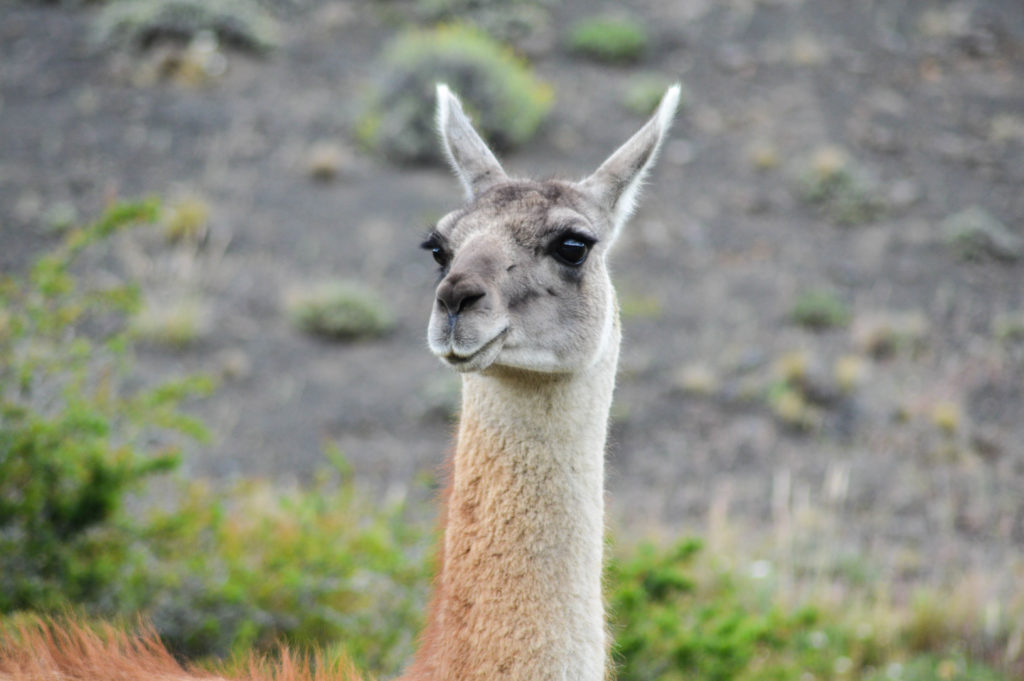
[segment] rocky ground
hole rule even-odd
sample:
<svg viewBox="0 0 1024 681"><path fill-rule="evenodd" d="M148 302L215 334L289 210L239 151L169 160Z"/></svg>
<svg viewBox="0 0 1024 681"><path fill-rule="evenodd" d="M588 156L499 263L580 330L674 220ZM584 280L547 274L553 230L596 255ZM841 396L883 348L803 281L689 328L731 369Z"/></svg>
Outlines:
<svg viewBox="0 0 1024 681"><path fill-rule="evenodd" d="M627 526L669 534L699 532L827 575L960 580L980 573L984 590L1005 591L1024 570L1024 7L1018 0L949 2L754 1L632 2L629 12L649 26L652 43L639 65L603 66L566 53L559 38L570 24L601 9L580 0L550 6L550 22L531 47L532 65L555 92L554 110L538 138L505 160L512 173L579 177L591 170L644 120L622 103L641 73L682 79L687 91L682 114L613 263L624 312L625 344L611 436L609 497L614 516ZM195 406L215 432L215 443L191 452L186 471L193 476L307 477L323 464L325 445L339 446L363 481L386 494L404 494L437 468L449 443L457 383L426 351L424 336L435 267L416 246L431 222L461 200L457 184L443 167L400 168L356 150L350 130L381 43L397 31L405 4L355 1L299 4L285 21L281 48L260 59L224 49L225 73L200 84L160 78L155 60L91 49L86 38L96 7L0 2L0 268L12 271L57 237L53 225L94 214L113 196L200 197L210 211L208 235L198 243L169 244L157 227L119 240L93 263L91 276L138 276L156 309L185 305L196 331L182 348L144 344L138 362L148 377L206 371L224 379L216 396ZM338 344L307 336L290 323L285 307L292 292L331 277L358 280L380 292L396 311L398 329L381 340ZM311 178L311 158L326 150L332 180Z"/></svg>

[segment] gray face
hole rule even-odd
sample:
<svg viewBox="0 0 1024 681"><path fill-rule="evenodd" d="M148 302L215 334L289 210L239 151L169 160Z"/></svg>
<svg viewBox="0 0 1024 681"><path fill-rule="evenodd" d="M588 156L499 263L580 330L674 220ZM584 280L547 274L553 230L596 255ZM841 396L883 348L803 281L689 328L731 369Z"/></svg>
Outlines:
<svg viewBox="0 0 1024 681"><path fill-rule="evenodd" d="M482 371L494 366L549 373L572 373L592 364L616 349L616 307L604 255L631 212L642 180L650 167L670 125L679 97L679 85L670 87L653 117L586 179L578 183L511 180L468 119L457 98L441 83L437 89L437 121L443 148L464 190L469 206L444 217L423 246L432 251L442 268L428 327L428 344L437 357L459 371Z"/></svg>
<svg viewBox="0 0 1024 681"><path fill-rule="evenodd" d="M438 284L428 330L429 347L438 357L458 371L477 371L496 366L555 373L574 371L596 359L612 331L613 315L612 293L604 262L605 246L599 236L607 231L607 219L572 183L509 181L490 188L467 207L444 217L424 244L440 262L442 277Z"/></svg>

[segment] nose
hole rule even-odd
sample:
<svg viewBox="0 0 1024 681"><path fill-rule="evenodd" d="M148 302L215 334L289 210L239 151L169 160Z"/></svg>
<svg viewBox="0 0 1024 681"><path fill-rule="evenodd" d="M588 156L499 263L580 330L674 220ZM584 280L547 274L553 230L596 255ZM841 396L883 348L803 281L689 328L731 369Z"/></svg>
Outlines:
<svg viewBox="0 0 1024 681"><path fill-rule="evenodd" d="M486 296L486 292L483 286L472 277L454 277L450 276L442 282L437 291L437 300L445 309L449 316L455 316L470 309Z"/></svg>

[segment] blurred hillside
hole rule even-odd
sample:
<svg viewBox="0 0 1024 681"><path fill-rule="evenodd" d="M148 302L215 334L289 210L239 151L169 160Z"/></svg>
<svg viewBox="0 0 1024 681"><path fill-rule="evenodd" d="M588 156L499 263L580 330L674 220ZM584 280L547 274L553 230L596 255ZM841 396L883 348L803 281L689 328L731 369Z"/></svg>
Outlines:
<svg viewBox="0 0 1024 681"><path fill-rule="evenodd" d="M999 604L1024 577L1024 8L1018 0L939 2L815 0L650 1L600 6L578 0L502 3L450 0L225 2L226 13L194 24L192 14L116 14L114 5L161 5L122 0L106 3L0 2L0 269L15 272L66 229L118 197L162 196L169 216L161 224L117 238L84 269L95 280L139 279L148 305L137 321L142 372L149 380L201 371L222 381L217 394L192 406L214 432L214 443L190 451L184 467L194 477L308 479L322 463L325 446L340 448L361 484L392 498L405 496L419 477L434 475L448 446L459 384L424 349L434 263L415 247L432 222L461 201L456 181L412 140L390 148L395 135L416 129L433 80L454 59L390 41L411 28L458 20L476 27L452 41L472 64L460 93L478 117L492 119L511 173L581 177L634 131L667 83L681 79L687 93L675 130L613 261L625 324L624 352L612 430L610 504L618 523L666 536L699 530L711 543L769 553L793 574L884 581L896 590L923 582L957 585L965 600ZM427 46L450 39L431 32Z"/></svg>

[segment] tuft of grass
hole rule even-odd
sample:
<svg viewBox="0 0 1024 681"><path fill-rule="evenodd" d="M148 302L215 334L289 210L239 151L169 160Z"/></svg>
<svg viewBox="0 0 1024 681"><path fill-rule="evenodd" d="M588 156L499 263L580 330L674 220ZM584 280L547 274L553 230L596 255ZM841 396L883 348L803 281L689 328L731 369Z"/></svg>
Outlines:
<svg viewBox="0 0 1024 681"><path fill-rule="evenodd" d="M292 293L287 303L288 311L294 324L308 333L341 340L349 340L379 337L392 331L396 323L391 307L380 295L364 286L353 282L331 281Z"/></svg>
<svg viewBox="0 0 1024 681"><path fill-rule="evenodd" d="M798 66L818 66L827 62L829 56L827 48L812 34L802 33L794 37L789 47L789 61Z"/></svg>
<svg viewBox="0 0 1024 681"><path fill-rule="evenodd" d="M748 157L751 164L755 170L762 171L767 171L776 168L780 163L781 154L779 149L774 143L765 140L761 140L752 144L748 151Z"/></svg>
<svg viewBox="0 0 1024 681"><path fill-rule="evenodd" d="M208 203L201 197L196 195L189 195L181 198L170 205L166 211L163 219L164 235L168 242L175 243L190 243L194 244L202 242L208 234L210 210Z"/></svg>
<svg viewBox="0 0 1024 681"><path fill-rule="evenodd" d="M1011 262L1024 257L1024 237L1015 233L988 211L980 206L974 205L943 220L941 228L947 243L961 259L976 261L993 259Z"/></svg>
<svg viewBox="0 0 1024 681"><path fill-rule="evenodd" d="M97 14L92 29L93 43L106 48L146 49L160 42L188 43L204 32L213 33L221 42L256 53L267 53L279 44L279 27L271 15L258 3L251 0L120 0L106 4Z"/></svg>
<svg viewBox="0 0 1024 681"><path fill-rule="evenodd" d="M176 349L183 349L195 344L209 333L210 315L208 307L196 298L183 298L178 300L167 302L149 301L132 321L131 328L135 337L145 343Z"/></svg>
<svg viewBox="0 0 1024 681"><path fill-rule="evenodd" d="M867 365L864 359L857 355L847 354L839 357L835 362L833 369L834 378L840 390L844 393L851 393L864 382L868 372Z"/></svg>
<svg viewBox="0 0 1024 681"><path fill-rule="evenodd" d="M1003 342L1017 342L1024 341L1024 313L1011 313L1007 312L996 315L991 324L991 331L995 338Z"/></svg>
<svg viewBox="0 0 1024 681"><path fill-rule="evenodd" d="M859 350L877 359L881 359L904 352L917 353L925 347L928 339L929 325L925 316L919 312L883 312L857 319L852 330L854 344Z"/></svg>
<svg viewBox="0 0 1024 681"><path fill-rule="evenodd" d="M636 20L623 17L594 17L579 21L570 28L567 37L567 45L572 52L601 62L625 64L639 61L649 46L649 37L646 28Z"/></svg>
<svg viewBox="0 0 1024 681"><path fill-rule="evenodd" d="M831 376L822 369L817 361L805 351L796 350L784 353L775 360L772 367L773 379L763 390L763 399L780 425L789 430L799 432L814 432L824 423L825 411L835 407L857 387L857 380L849 375L838 375L838 369L851 370L842 363Z"/></svg>
<svg viewBox="0 0 1024 681"><path fill-rule="evenodd" d="M930 417L934 426L947 436L954 436L961 430L963 418L962 411L957 403L946 401L934 404L930 411Z"/></svg>
<svg viewBox="0 0 1024 681"><path fill-rule="evenodd" d="M826 290L809 290L801 293L794 302L790 314L792 320L799 325L816 330L845 326L849 321L851 315L849 309L834 292Z"/></svg>
<svg viewBox="0 0 1024 681"><path fill-rule="evenodd" d="M65 232L74 226L78 221L78 216L76 208L72 203L64 201L53 203L45 212L43 216L46 230L53 233L61 233Z"/></svg>
<svg viewBox="0 0 1024 681"><path fill-rule="evenodd" d="M691 363L681 368L674 377L674 384L686 394L697 396L707 396L717 392L721 381L712 367L702 363Z"/></svg>
<svg viewBox="0 0 1024 681"><path fill-rule="evenodd" d="M788 429L801 432L808 432L813 430L821 424L821 414L806 399L798 388L788 385L773 391L769 397L769 405L773 414L781 425Z"/></svg>
<svg viewBox="0 0 1024 681"><path fill-rule="evenodd" d="M430 29L408 29L386 45L374 71L379 74L377 87L364 103L355 134L363 144L393 160L401 162L424 162L440 160L434 120L435 86L438 81L446 82L459 97L480 133L499 151L509 150L525 143L533 137L550 109L552 98L551 88L535 77L526 62L476 28L467 25L449 24Z"/></svg>
<svg viewBox="0 0 1024 681"><path fill-rule="evenodd" d="M782 380L790 384L798 384L806 380L810 370L811 359L806 351L799 350L795 350L784 353L777 358L773 365L774 372Z"/></svg>
<svg viewBox="0 0 1024 681"><path fill-rule="evenodd" d="M345 153L339 145L331 142L323 141L313 144L307 152L306 161L307 172L312 179L325 182L335 179L341 171L345 158Z"/></svg>
<svg viewBox="0 0 1024 681"><path fill-rule="evenodd" d="M797 193L805 201L818 207L825 216L837 225L851 226L873 222L884 212L886 201L879 187L864 168L852 160L844 149L832 146L825 146L816 150L804 163L797 176Z"/></svg>

